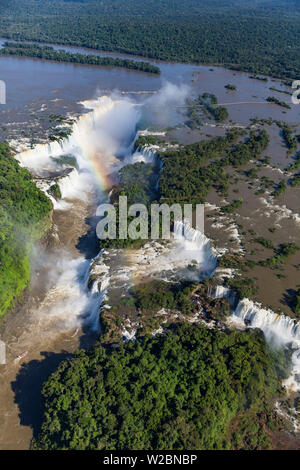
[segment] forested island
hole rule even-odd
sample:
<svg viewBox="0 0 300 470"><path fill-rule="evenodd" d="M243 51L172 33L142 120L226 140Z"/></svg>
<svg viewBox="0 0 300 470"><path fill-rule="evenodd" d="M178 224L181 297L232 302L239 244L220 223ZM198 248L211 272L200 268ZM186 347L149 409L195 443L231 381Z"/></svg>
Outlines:
<svg viewBox="0 0 300 470"><path fill-rule="evenodd" d="M10 42L6 42L3 48L0 49L0 55L7 55L36 58L61 62L99 66L105 66L118 67L150 73L160 74L160 69L157 67L147 62L107 57L101 57L89 54L89 55L67 52L63 50L56 50L49 46L41 46L33 44L26 44Z"/></svg>
<svg viewBox="0 0 300 470"><path fill-rule="evenodd" d="M250 0L230 2L224 0L212 1L196 0L159 2L152 0L148 2L129 0L106 1L84 0L79 1L49 0L6 0L1 3L0 36L10 39L20 40L28 40L86 47L101 50L139 55L149 58L185 62L220 64L255 74L262 74L284 79L300 79L300 45L299 7L286 0L254 2Z"/></svg>
<svg viewBox="0 0 300 470"><path fill-rule="evenodd" d="M226 193L229 186L229 176L225 171L226 167L230 166L237 167L244 165L252 158L258 158L266 148L269 142L269 136L265 130L256 132L252 132L246 142L238 145L234 145L241 133L239 129L227 133L227 137L216 137L207 142L201 142L185 146L184 149L177 151L168 151L162 154L162 158L164 163L159 182L160 200L171 204L177 202L181 204L188 203L196 204L201 202L204 203L209 192L213 187L222 193ZM205 165L208 160L210 162Z"/></svg>
<svg viewBox="0 0 300 470"><path fill-rule="evenodd" d="M282 427L280 420L272 411L271 404L273 399L281 393L280 380L284 374L285 357L276 357L277 369L274 354L267 346L261 333L252 331L240 332L221 332L198 325L178 324L163 335L147 336L142 340L121 344L116 348L105 348L99 343L88 352L81 350L71 360L62 362L56 371L44 385L45 413L40 435L33 443L33 449L53 450L62 449L95 449L102 450L127 449L162 450L254 449L271 447L270 434Z"/></svg>

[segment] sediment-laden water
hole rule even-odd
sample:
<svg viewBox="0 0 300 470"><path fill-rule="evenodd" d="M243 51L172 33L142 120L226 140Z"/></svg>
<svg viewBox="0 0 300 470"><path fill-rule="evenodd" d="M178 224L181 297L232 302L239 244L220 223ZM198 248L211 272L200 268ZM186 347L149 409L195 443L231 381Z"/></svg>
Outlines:
<svg viewBox="0 0 300 470"><path fill-rule="evenodd" d="M159 63L162 73L161 77L117 69L61 64L26 59L0 57L1 77L8 83L8 105L0 114L0 123L9 125L6 134L13 137L17 148L28 147L29 140L19 138L21 128L30 126L43 131L43 121L51 112L81 116L75 122L71 137L59 143L42 144L21 152L15 157L33 173L39 186L46 192L55 173L58 178L62 199L58 201L52 198L54 207L53 228L47 244L36 246L32 256L32 287L25 303L7 320L1 336L7 347L7 366L0 366L0 449L27 449L39 422L41 413L40 388L44 379L62 359L70 354L78 347L85 347L92 343L99 333L99 309L110 285L129 287L133 279L184 275L184 268L193 258L198 264L197 278L212 275L217 265L217 252L212 248L208 239L201 234L188 229L184 234L180 225L175 225L175 232L182 235L168 246L160 246L150 243L140 250L128 253L112 266L102 262L95 233L96 220L94 216L97 203L107 200L108 191L117 178L118 169L123 165L141 161L153 161L155 154L152 148L132 155L133 143L138 127L175 125L184 120L181 107L187 96L206 91L217 94L220 103L238 103L228 106L230 118L243 126L253 117L283 119L291 124L299 121L299 109L295 105L283 115L282 110L274 105L258 104L271 94L281 99L281 95L268 90L273 83L250 80L247 74L233 72L216 67ZM267 337L283 345L294 343L293 363L294 369L287 386L298 388L299 349L298 324L285 317L279 316L243 298L233 314L242 322L262 329ZM186 142L198 140L203 132L212 135L223 134L225 129L208 124L199 132L185 131ZM271 152L275 162L282 162L281 141ZM76 167L68 167L61 158L64 154L76 158ZM223 88L226 83L237 84L238 91L230 94ZM88 288L90 273L102 280ZM231 295L223 287L214 294L218 297ZM102 90L115 90L122 92L105 97ZM22 361L15 361L16 357L26 351L27 355ZM177 136L184 131L175 129L169 134ZM276 87L286 89L283 85L276 83ZM173 84L163 83L172 78Z"/></svg>

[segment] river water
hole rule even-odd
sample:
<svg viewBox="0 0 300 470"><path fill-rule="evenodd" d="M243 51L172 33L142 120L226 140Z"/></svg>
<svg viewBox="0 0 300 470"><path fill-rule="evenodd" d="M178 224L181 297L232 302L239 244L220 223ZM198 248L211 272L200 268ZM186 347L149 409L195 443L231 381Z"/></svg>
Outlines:
<svg viewBox="0 0 300 470"><path fill-rule="evenodd" d="M128 92L157 91L167 81L179 85L189 86L192 96L206 91L212 93L218 97L219 103L241 103L228 105L230 119L238 123L245 124L253 117L283 119L287 122L294 123L299 123L300 110L299 106L291 104L291 110L286 110L275 105L264 103L266 97L273 96L290 103L290 96L269 90L270 86L282 90L288 89L278 81L274 81L270 79L266 82L248 78L249 74L227 70L222 67L171 63L150 61L161 68L161 76L111 67L101 67L73 64L65 64L28 58L6 57L0 57L0 79L5 81L7 88L7 104L0 106L0 123L4 126L8 126L8 133L13 134L15 128L18 135L23 129L43 127L43 121L52 113L77 113L82 111L82 107L78 103L96 96L116 90ZM78 48L63 46L53 46L57 49L62 49L69 51L124 58L133 57L119 54L104 53ZM229 92L223 87L229 83L237 86L237 91ZM1 47L6 40L0 40ZM134 57L135 61L142 59Z"/></svg>
<svg viewBox="0 0 300 470"><path fill-rule="evenodd" d="M41 137L47 126L47 119L51 113L77 115L94 109L93 122L101 122L95 126L81 125L77 128L71 150L82 161L82 168L93 174L92 189L86 197L66 198L69 209L54 211L54 228L48 244L38 247L33 255L32 288L27 300L5 323L1 336L7 346L7 365L0 368L0 449L27 449L40 421L41 408L40 389L43 381L62 359L73 353L76 348L88 346L98 333L84 317L95 299L91 299L85 287L91 258L97 254L97 246L90 223L94 229L93 218L96 203L99 199L107 197L106 190L110 188L106 178L112 170L103 172L102 164L109 160L113 166L117 164L116 159L126 157L126 148L139 122L143 122L144 126L171 126L183 121L183 110L175 108L182 105L187 95L194 96L205 91L216 94L220 103L241 103L228 105L230 119L242 125L248 124L250 117L281 119L298 125L300 108L294 105L284 115L281 107L261 103L270 95L287 101L291 97L268 90L272 86L281 89L287 89L279 82L251 80L247 74L229 71L221 67L153 62L161 68L161 76L109 67L105 68L43 61L26 58L0 57L0 79L5 81L7 86L7 104L0 107L0 118L2 137L10 137L22 149L23 131L30 132L34 129ZM116 114L101 115L97 101L88 106L81 103L118 90L119 94L118 100L123 103ZM48 149L44 147L27 166L36 171L47 163ZM138 104L145 103L142 116L135 116L136 111L120 119L125 107L132 110L132 99ZM227 92L224 87L228 82L237 86L237 92ZM14 358L24 351L28 351L28 355L21 361L15 363ZM83 49L58 47L78 52L88 52ZM193 140L200 137L196 134L188 137ZM163 91L154 95L139 92L156 92ZM124 131L113 133L114 127ZM219 132L210 126L210 133ZM46 160L38 161L42 153ZM23 164L27 164L25 153Z"/></svg>

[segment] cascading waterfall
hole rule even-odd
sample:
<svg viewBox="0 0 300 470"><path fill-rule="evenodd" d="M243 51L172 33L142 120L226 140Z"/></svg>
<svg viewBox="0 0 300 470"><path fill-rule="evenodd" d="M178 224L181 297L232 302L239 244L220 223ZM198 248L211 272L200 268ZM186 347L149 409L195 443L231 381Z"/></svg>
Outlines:
<svg viewBox="0 0 300 470"><path fill-rule="evenodd" d="M266 339L270 344L276 347L289 347L293 350L292 357L292 368L289 378L284 381L283 385L294 391L300 391L300 323L293 319L283 314L275 314L272 310L263 308L261 304L252 301L247 298L242 298L238 303L232 313L231 320L235 323L241 324L253 328L257 328L263 331ZM220 285L209 287L208 291L208 295L213 298L227 298L232 308L236 303L236 296L231 289Z"/></svg>
<svg viewBox="0 0 300 470"><path fill-rule="evenodd" d="M254 328L259 328L264 331L266 336L271 340L280 344L286 344L295 341L300 341L300 326L298 322L284 315L276 314L271 310L265 309L259 304L252 301L246 298L240 300L234 312L235 316L252 326Z"/></svg>
<svg viewBox="0 0 300 470"><path fill-rule="evenodd" d="M153 147L149 147L145 147L139 148L133 153L125 158L122 163L122 167L123 166L142 162L147 164L150 163L155 163L157 160L157 154L154 148Z"/></svg>
<svg viewBox="0 0 300 470"><path fill-rule="evenodd" d="M139 162L152 163L157 159L155 148L142 148L130 155L129 148L129 141L135 135L139 114L133 104L126 100L114 100L108 97L103 97L82 104L91 111L78 119L73 126L71 136L61 142L52 142L47 145L37 145L34 149L23 152L16 157L21 164L34 171L37 175L44 176L46 172L57 170L57 164L54 159L59 158L63 155L73 155L76 159L78 169L67 176L62 177L59 183L63 198L68 199L84 198L88 191L93 187L104 189L109 186L108 181L109 175L120 168L120 162L114 156L121 155L125 156L121 165ZM284 315L278 315L271 311L263 308L247 299L241 299L231 317L254 328L260 328L264 333L268 341L275 342L280 345L291 345L294 349L292 360L293 368L291 376L284 384L294 389L300 390L300 331L299 324ZM217 252L211 247L210 240L202 233L194 229L185 223L176 221L174 225L174 236L177 245L176 256L181 257L185 260L196 260L202 276L212 276L217 266ZM83 282L84 302L80 310L82 314L89 311L90 321L94 329L98 323L98 314L101 303L105 297L109 279L109 272L98 259L91 262L90 268L85 267L86 271L90 276L95 268L103 281L92 284L89 294L85 291L87 279ZM213 298L231 297L231 291L221 286L217 286L212 294Z"/></svg>
<svg viewBox="0 0 300 470"><path fill-rule="evenodd" d="M187 223L180 221L174 221L174 237L182 249L186 258L192 260L196 260L199 264L202 275L210 277L212 276L217 266L217 254L211 246L210 240L200 231L193 228Z"/></svg>
<svg viewBox="0 0 300 470"><path fill-rule="evenodd" d="M209 294L213 299L224 298L229 299L230 297L231 292L230 288L227 288L223 286L219 285L217 285L212 293L212 291L209 292Z"/></svg>
<svg viewBox="0 0 300 470"><path fill-rule="evenodd" d="M231 319L249 327L262 329L268 342L279 347L289 346L293 349L292 358L292 369L289 378L284 381L283 385L292 390L296 391L300 391L300 323L293 319L282 314L275 314L272 310L264 309L261 305L246 298L241 299L236 306L237 296L231 289L221 285L217 285L208 287L208 295L214 299L225 298L229 301L231 308L235 307ZM198 255L194 258L199 261L199 253L202 259L202 267L201 271L205 273L207 277L212 277L217 266L217 255L210 245L210 240L202 233L193 229L188 225L178 221L174 223L174 234L176 238L183 242L183 249L188 250L192 249L196 255L198 249Z"/></svg>
<svg viewBox="0 0 300 470"><path fill-rule="evenodd" d="M54 142L44 145L38 145L33 149L18 154L16 158L35 175L38 186L45 191L52 201L54 210L69 210L72 205L76 211L76 200L83 201L85 207L90 201L91 192L97 193L102 199L108 197L102 192L111 186L110 175L118 166L120 160L115 157L127 152L135 134L139 114L130 100L114 100L108 97L102 97L97 100L82 103L92 111L83 115L73 124L71 136L60 142ZM106 294L109 278L107 267L101 261L101 252L95 259L87 260L80 256L72 257L68 251L59 249L53 254L40 253L43 260L43 267L47 266L49 289L44 300L36 311L32 312L34 323L44 330L55 332L62 326L66 328L88 325L90 329L97 331L99 327L99 311ZM46 192L55 181L59 183L62 199L57 201ZM76 167L68 167L68 159L62 157L71 157L76 160ZM89 279L97 274L102 280L89 284Z"/></svg>
<svg viewBox="0 0 300 470"><path fill-rule="evenodd" d="M49 173L57 171L59 167L58 161L64 156L73 156L76 160L78 172L72 172L68 178L57 178L63 198L76 199L81 199L92 190L98 189L103 190L111 185L110 176L117 168L119 161L116 156L128 154L128 148L136 131L136 127L139 116L139 112L129 100L114 100L109 97L105 96L95 100L87 101L82 103L90 112L79 117L72 127L72 132L70 136L60 142L55 141L45 145L39 144L35 148L20 153L16 157L22 165L28 168L38 176L43 177Z"/></svg>
<svg viewBox="0 0 300 470"><path fill-rule="evenodd" d="M88 323L91 329L95 331L99 331L99 312L103 301L107 300L107 289L109 285L110 279L110 268L103 262L102 256L103 250L101 250L97 256L91 261L90 265L85 282L86 287L89 291L89 295L91 300L90 305L90 310L88 313Z"/></svg>
<svg viewBox="0 0 300 470"><path fill-rule="evenodd" d="M294 391L300 391L300 323L293 319L283 314L275 314L272 310L263 308L261 304L252 301L247 298L240 299L236 306L236 294L229 288L220 285L208 287L208 295L214 299L221 298L226 298L229 302L232 308L235 307L232 311L231 320L235 323L262 330L267 341L272 345L276 347L289 347L293 350L292 357L292 368L289 378L284 381L283 385Z"/></svg>
<svg viewBox="0 0 300 470"><path fill-rule="evenodd" d="M255 303L245 297L244 299L240 300L233 314L233 318L243 322L244 323L253 328L260 328L264 333L267 341L278 346L290 346L294 351L292 355L292 368L290 377L284 381L284 385L289 388L296 391L300 391L300 323L282 314L275 314L272 310L264 309L259 303Z"/></svg>

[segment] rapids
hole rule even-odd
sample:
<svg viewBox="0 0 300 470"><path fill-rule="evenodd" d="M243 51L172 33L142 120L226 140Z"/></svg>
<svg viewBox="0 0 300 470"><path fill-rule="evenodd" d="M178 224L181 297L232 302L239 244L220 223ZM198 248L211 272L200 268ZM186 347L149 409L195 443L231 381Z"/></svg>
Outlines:
<svg viewBox="0 0 300 470"><path fill-rule="evenodd" d="M89 199L91 191L96 191L98 198L112 183L118 170L122 166L139 162L151 163L157 159L156 146L149 146L132 152L134 138L140 116L140 111L133 102L124 97L115 99L106 96L81 103L89 112L83 115L74 123L71 136L61 142L52 142L48 145L37 145L34 149L23 152L16 156L20 163L38 175L57 170L57 160L63 155L73 155L76 159L78 171L74 168L68 175L58 179L63 201L54 201L54 208L59 210L68 209L70 201ZM174 225L174 242L172 246L157 256L155 249L151 244L135 254L134 263L142 270L142 260L146 260L145 271L158 273L163 270L172 274L177 268L182 268L192 261L197 263L198 279L213 275L217 266L218 252L211 247L209 239L202 233L177 220ZM278 315L246 299L241 299L231 317L252 327L262 329L268 341L276 342L277 345L298 344L300 349L300 337L299 325L293 320L283 315ZM105 282L94 283L92 291L80 296L79 308L75 318L89 318L85 312L88 307L92 312L90 316L92 328L97 330L97 314L109 282L108 272L99 261L100 254L95 261L91 260L91 266L77 269L96 270L93 275L105 275ZM300 389L297 378L300 373L300 350L296 349L293 354L293 369L291 378L286 383L293 388ZM233 296L229 289L217 286L211 295L215 298L227 297L233 305ZM70 260L70 264L80 265L80 260ZM78 287L80 292L85 292L81 283ZM69 292L72 299L76 298L76 294ZM87 261L82 261L84 267ZM155 99L160 99L158 94ZM164 98L161 103L165 104Z"/></svg>
<svg viewBox="0 0 300 470"><path fill-rule="evenodd" d="M11 318L3 336L8 348L8 361L1 383L1 394L3 398L0 407L5 417L0 447L13 449L16 441L15 428L19 434L18 448L27 448L32 431L19 426L18 409L9 385L18 377L17 366L13 364L15 356L28 349L26 363L39 362L44 351L59 352L66 350L73 351L78 345L78 341L73 337L74 329L88 329L99 334L99 313L103 300L107 300L107 292L113 277L110 267L103 261L101 252L89 258L78 250L78 240L86 234L88 227L85 221L87 217L95 213L96 206L99 202L107 200L107 193L117 179L117 171L122 166L140 161L153 162L156 158L156 148L138 149L132 154L134 140L142 110L125 97L112 98L105 96L98 99L84 102L86 112L73 124L72 135L60 142L53 142L23 151L16 156L22 166L27 167L37 179L38 184L46 193L51 183L51 175L58 173L57 178L62 197L58 202L52 197L54 212L53 246L50 251L37 246L33 258L33 285L31 294L32 300L22 307L22 311ZM217 268L218 252L211 246L210 241L204 234L180 222L174 222L174 238L167 247L150 242L137 252L131 255L131 270L138 274L142 270L148 275L164 272L184 274L184 270L191 262L197 268L193 275L198 280L212 276ZM241 299L231 318L241 323L260 328L268 340L281 346L292 345L293 351L292 361L293 369L285 385L290 388L300 390L299 380L300 372L300 327L294 320L267 310L247 299ZM61 157L72 155L76 160L76 167L65 173L68 166ZM216 297L230 297L230 291L220 287L212 294ZM128 274L122 265L118 272L119 278Z"/></svg>

